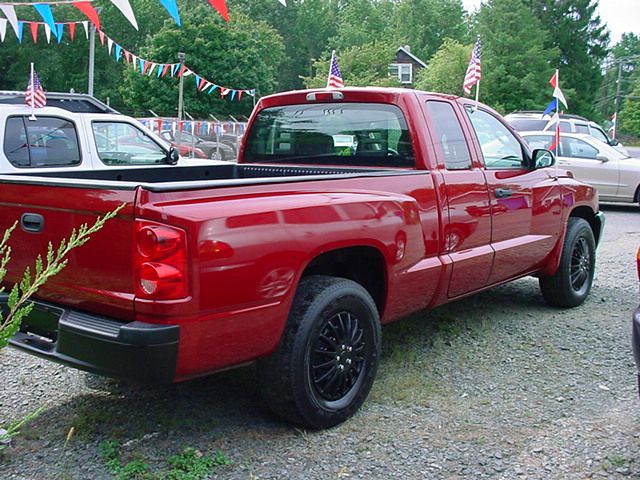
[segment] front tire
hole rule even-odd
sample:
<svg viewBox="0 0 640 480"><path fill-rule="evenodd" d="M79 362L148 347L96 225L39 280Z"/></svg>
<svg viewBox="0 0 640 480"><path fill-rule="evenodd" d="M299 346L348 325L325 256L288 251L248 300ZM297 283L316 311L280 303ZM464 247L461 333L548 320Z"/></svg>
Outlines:
<svg viewBox="0 0 640 480"><path fill-rule="evenodd" d="M278 347L274 353L258 362L257 369L262 394L267 404L277 415L303 427L317 429L328 428L342 422L354 414L365 400L371 388L378 368L380 345L380 325L378 311L372 298L364 288L351 280L325 276L311 276L302 279L296 293L291 311Z"/></svg>
<svg viewBox="0 0 640 480"><path fill-rule="evenodd" d="M593 232L588 222L582 218L570 217L564 242L558 271L551 277L540 277L539 284L544 298L550 305L566 308L570 308L582 304L589 294L592 286L595 269L595 242Z"/></svg>

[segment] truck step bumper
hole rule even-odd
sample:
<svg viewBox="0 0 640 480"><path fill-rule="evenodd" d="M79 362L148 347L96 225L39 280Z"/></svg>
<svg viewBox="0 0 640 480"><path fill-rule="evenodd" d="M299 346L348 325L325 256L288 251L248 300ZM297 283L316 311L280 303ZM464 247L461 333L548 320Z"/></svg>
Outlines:
<svg viewBox="0 0 640 480"><path fill-rule="evenodd" d="M134 381L138 383L171 383L174 378L177 360L179 337L179 326L154 324L136 321L124 323L105 317L69 309L41 302L35 301L31 314L24 320L20 330L10 341L11 346L35 355L66 365L102 375ZM0 299L0 303L6 306L6 296Z"/></svg>

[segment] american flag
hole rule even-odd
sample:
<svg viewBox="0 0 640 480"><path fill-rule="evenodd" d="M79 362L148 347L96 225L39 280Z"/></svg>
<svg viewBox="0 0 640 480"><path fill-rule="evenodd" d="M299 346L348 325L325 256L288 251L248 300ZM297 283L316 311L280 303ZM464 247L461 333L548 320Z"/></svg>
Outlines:
<svg viewBox="0 0 640 480"><path fill-rule="evenodd" d="M25 103L30 106L37 108L40 108L46 106L46 97L43 89L36 72L32 69L32 74L27 87L25 94Z"/></svg>
<svg viewBox="0 0 640 480"><path fill-rule="evenodd" d="M336 58L335 51L333 51L332 54L329 74L327 82L327 88L340 88L344 87L344 83L341 74Z"/></svg>
<svg viewBox="0 0 640 480"><path fill-rule="evenodd" d="M478 36L473 50L471 56L464 80L463 85L464 94L470 94L472 86L476 84L481 79L481 47L480 36Z"/></svg>

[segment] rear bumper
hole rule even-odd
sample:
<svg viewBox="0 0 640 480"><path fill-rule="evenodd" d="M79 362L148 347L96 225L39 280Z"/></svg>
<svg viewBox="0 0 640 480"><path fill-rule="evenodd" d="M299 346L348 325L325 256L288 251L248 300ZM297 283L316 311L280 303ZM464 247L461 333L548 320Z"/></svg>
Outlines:
<svg viewBox="0 0 640 480"><path fill-rule="evenodd" d="M24 320L20 330L10 341L11 346L24 351L62 364L102 375L130 380L141 383L171 383L175 377L179 339L179 326L154 324L134 321L125 323L106 317L86 313L42 302L35 301L32 313ZM0 301L2 305L6 305L6 295Z"/></svg>

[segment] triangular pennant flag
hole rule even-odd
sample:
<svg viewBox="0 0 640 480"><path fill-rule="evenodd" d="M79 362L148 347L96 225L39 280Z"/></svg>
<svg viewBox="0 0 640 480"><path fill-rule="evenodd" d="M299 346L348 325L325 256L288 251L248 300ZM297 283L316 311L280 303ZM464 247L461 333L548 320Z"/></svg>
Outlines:
<svg viewBox="0 0 640 480"><path fill-rule="evenodd" d="M121 46L117 44L115 46L115 50L114 54L116 61L119 61L122 51Z"/></svg>
<svg viewBox="0 0 640 480"><path fill-rule="evenodd" d="M563 93L559 87L555 87L553 94L553 96L557 99L568 109L568 106L565 98L563 94Z"/></svg>
<svg viewBox="0 0 640 480"><path fill-rule="evenodd" d="M219 86L214 84L208 91L207 93L211 94L214 91L218 88L218 87Z"/></svg>
<svg viewBox="0 0 640 480"><path fill-rule="evenodd" d="M237 92L238 96L238 101L242 100L241 99L241 97L243 92L244 91L240 90Z"/></svg>
<svg viewBox="0 0 640 480"><path fill-rule="evenodd" d="M147 75L151 76L153 72L157 65L156 63L152 63L148 71L147 70Z"/></svg>
<svg viewBox="0 0 640 480"><path fill-rule="evenodd" d="M199 89L201 84L201 79L196 73L195 77L195 81L197 89Z"/></svg>
<svg viewBox="0 0 640 480"><path fill-rule="evenodd" d="M131 62L131 55L129 51L125 50L125 58L128 64L129 63Z"/></svg>
<svg viewBox="0 0 640 480"><path fill-rule="evenodd" d="M286 1L287 0L279 0L279 1L282 5L286 7L287 6Z"/></svg>
<svg viewBox="0 0 640 480"><path fill-rule="evenodd" d="M167 64L159 64L157 70L157 78L160 78L164 71L165 71L166 65Z"/></svg>
<svg viewBox="0 0 640 480"><path fill-rule="evenodd" d="M133 68L139 68L138 59L137 55L131 54L131 64Z"/></svg>
<svg viewBox="0 0 640 480"><path fill-rule="evenodd" d="M20 44L22 42L23 32L24 22L22 21L18 21L18 40Z"/></svg>
<svg viewBox="0 0 640 480"><path fill-rule="evenodd" d="M129 22L133 25L136 30L138 30L138 25L134 13L128 0L110 0L121 12Z"/></svg>
<svg viewBox="0 0 640 480"><path fill-rule="evenodd" d="M69 32L71 40L74 41L75 34L76 24L75 22L71 22L70 24L69 22Z"/></svg>
<svg viewBox="0 0 640 480"><path fill-rule="evenodd" d="M30 24L31 35L34 43L35 45L37 42L38 26L38 23L34 22Z"/></svg>
<svg viewBox="0 0 640 480"><path fill-rule="evenodd" d="M111 55L111 51L113 46L113 40L109 37L107 37L108 53L110 55Z"/></svg>
<svg viewBox="0 0 640 480"><path fill-rule="evenodd" d="M45 34L47 41L47 43L50 43L51 35L51 31L50 27L46 24L44 24Z"/></svg>
<svg viewBox="0 0 640 480"><path fill-rule="evenodd" d="M57 31L57 40L58 44L60 44L62 39L63 33L64 24L62 23L58 23L57 25L56 23Z"/></svg>
<svg viewBox="0 0 640 480"><path fill-rule="evenodd" d="M226 0L208 0L209 4L218 11L225 21L229 22L229 19L228 12L226 4Z"/></svg>
<svg viewBox="0 0 640 480"><path fill-rule="evenodd" d="M33 6L37 11L44 21L49 27L53 33L56 38L58 37L58 30L55 24L50 6L47 4L33 4Z"/></svg>
<svg viewBox="0 0 640 480"><path fill-rule="evenodd" d="M179 66L180 68L180 64L174 64L174 66L172 70L171 77L176 76L176 71L177 73Z"/></svg>
<svg viewBox="0 0 640 480"><path fill-rule="evenodd" d="M229 92L230 90L227 88L225 88L221 87L221 96L226 96Z"/></svg>
<svg viewBox="0 0 640 480"><path fill-rule="evenodd" d="M141 59L139 59L139 65L141 73L144 74L145 72L146 67L146 63L145 60Z"/></svg>
<svg viewBox="0 0 640 480"><path fill-rule="evenodd" d="M101 29L100 21L98 13L92 5L89 2L81 1L79 2L73 2L72 4L86 16L95 26L97 30Z"/></svg>
<svg viewBox="0 0 640 480"><path fill-rule="evenodd" d="M210 87L212 85L211 82L207 81L203 81L201 85L200 91L203 91Z"/></svg>
<svg viewBox="0 0 640 480"><path fill-rule="evenodd" d="M236 91L234 90L231 91L231 96L230 100L233 101L236 95Z"/></svg>
<svg viewBox="0 0 640 480"><path fill-rule="evenodd" d="M4 42L4 41L6 34L7 23L8 23L7 19L1 18L0 19L0 41Z"/></svg>
<svg viewBox="0 0 640 480"><path fill-rule="evenodd" d="M184 76L188 76L192 74L194 74L195 73L186 67L184 67L182 74Z"/></svg>
<svg viewBox="0 0 640 480"><path fill-rule="evenodd" d="M19 29L18 22L14 7L11 5L6 5L0 4L0 9L4 14L7 20L12 27L15 33L18 38L20 37L19 33ZM5 29L6 32L6 26Z"/></svg>
<svg viewBox="0 0 640 480"><path fill-rule="evenodd" d="M162 71L160 75L158 76L164 77L167 71L170 66L170 64L165 64L162 69Z"/></svg>
<svg viewBox="0 0 640 480"><path fill-rule="evenodd" d="M98 33L99 33L99 37L101 42L101 45L104 46L105 35L103 31L101 30L99 30Z"/></svg>
<svg viewBox="0 0 640 480"><path fill-rule="evenodd" d="M552 112L553 111L557 111L558 109L557 104L557 100L555 97L549 104L546 108L543 113L543 117L544 116Z"/></svg>
<svg viewBox="0 0 640 480"><path fill-rule="evenodd" d="M181 21L179 15L178 8L176 2L176 0L160 0L161 3L170 14L178 26L181 26Z"/></svg>
<svg viewBox="0 0 640 480"><path fill-rule="evenodd" d="M82 21L82 24L85 32L85 36L88 41L89 26L88 28L88 21Z"/></svg>

